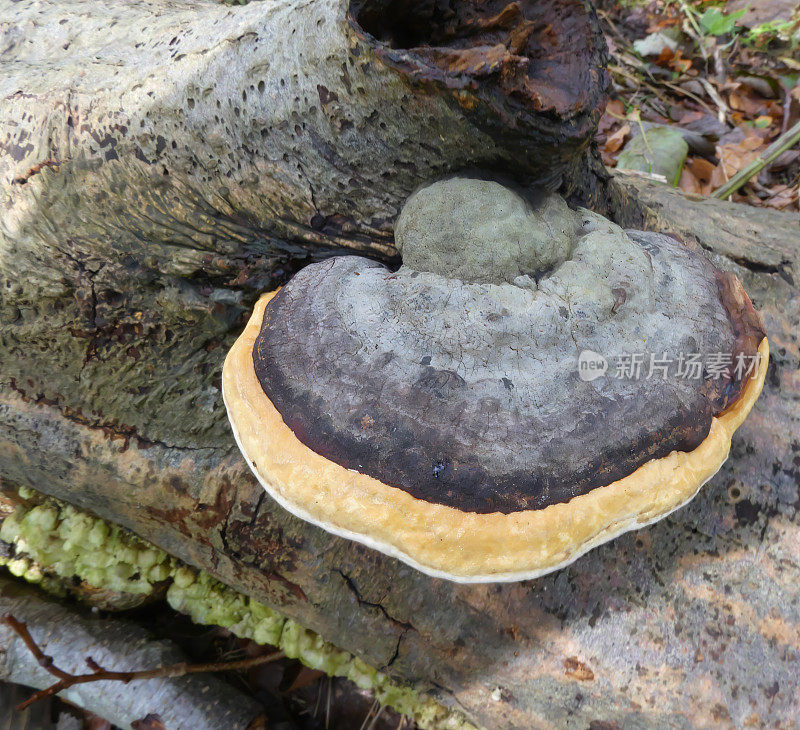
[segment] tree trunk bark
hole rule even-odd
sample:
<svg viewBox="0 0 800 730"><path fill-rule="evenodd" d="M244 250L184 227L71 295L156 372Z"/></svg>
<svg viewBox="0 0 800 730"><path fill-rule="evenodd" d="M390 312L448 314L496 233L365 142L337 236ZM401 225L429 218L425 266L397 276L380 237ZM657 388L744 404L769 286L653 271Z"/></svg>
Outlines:
<svg viewBox="0 0 800 730"><path fill-rule="evenodd" d="M280 611L399 679L412 680L488 728L673 726L789 722L796 716L798 639L798 491L800 217L693 199L633 178L608 178L587 150L604 92L603 47L592 10L577 0L520 5L520 12L486 5L500 17L441 19L439 3L269 2L233 8L181 0L125 3L0 1L4 76L0 81L0 270L4 287L0 307L0 475L99 514ZM256 297L311 260L345 250L395 263L391 224L407 195L422 182L470 167L506 175L521 183L556 187L625 225L675 234L739 275L765 318L774 353L764 394L735 439L731 460L690 506L650 529L621 537L552 576L513 585L458 585L431 579L387 557L298 521L273 503L251 476L232 441L219 391L221 363ZM518 41L498 42L498 27Z"/></svg>

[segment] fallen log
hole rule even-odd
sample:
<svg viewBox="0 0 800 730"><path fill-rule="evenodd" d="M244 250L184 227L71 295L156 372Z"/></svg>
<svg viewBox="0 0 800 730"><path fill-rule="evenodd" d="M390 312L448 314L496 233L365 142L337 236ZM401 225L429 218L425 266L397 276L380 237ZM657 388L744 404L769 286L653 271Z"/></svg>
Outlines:
<svg viewBox="0 0 800 730"><path fill-rule="evenodd" d="M797 713L797 496L798 352L800 217L692 199L641 181L608 177L585 154L604 92L603 49L591 9L579 2L550 2L449 20L439 3L257 3L235 8L185 2L20 2L1 10L5 73L0 82L0 269L4 286L0 306L0 476L57 497L111 520L292 618L398 679L411 681L488 728L583 727L594 721L625 726L786 721ZM690 506L649 530L619 538L552 576L512 586L459 586L426 577L395 561L300 522L272 503L249 473L232 441L219 392L220 365L256 297L313 259L348 250L396 263L391 229L400 204L420 183L468 167L555 187L627 226L665 231L704 248L720 267L737 272L765 319L773 353L765 393L734 441L732 460Z"/></svg>

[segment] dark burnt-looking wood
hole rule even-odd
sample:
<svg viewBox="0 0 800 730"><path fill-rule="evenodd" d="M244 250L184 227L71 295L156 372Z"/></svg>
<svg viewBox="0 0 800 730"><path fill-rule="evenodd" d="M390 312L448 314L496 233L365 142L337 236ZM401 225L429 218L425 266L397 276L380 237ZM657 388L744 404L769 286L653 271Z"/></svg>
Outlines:
<svg viewBox="0 0 800 730"><path fill-rule="evenodd" d="M0 146L0 477L51 494L124 526L232 586L271 605L401 680L410 680L490 729L648 727L791 724L796 717L798 645L800 392L798 384L800 300L800 217L713 201L691 201L662 186L583 176L583 199L625 227L667 232L704 249L721 269L736 272L764 320L773 351L765 391L734 439L731 460L690 506L652 527L602 546L560 573L517 585L461 586L428 578L392 559L312 527L275 506L250 474L231 437L218 387L222 362L258 294L333 247L390 258L391 221L407 195L421 183L474 161L498 159L514 130L494 140L471 132L460 110L378 74L368 84L360 69L375 69L366 45L308 58L335 25L314 32L303 48L290 44L295 23L313 29L324 4L253 3L243 7L173 2L80 3L33 0L3 5ZM275 105L279 88L288 90L284 118L260 116Z"/></svg>
<svg viewBox="0 0 800 730"><path fill-rule="evenodd" d="M572 175L576 152L585 148L597 123L609 81L604 66L606 45L597 32L596 18L582 0L543 1L525 0L465 0L352 0L349 16L357 32L369 43L375 55L396 70L423 94L444 91L470 122L494 139L504 139L510 156L490 167L509 175L524 169L525 182L533 180L550 187L573 186Z"/></svg>

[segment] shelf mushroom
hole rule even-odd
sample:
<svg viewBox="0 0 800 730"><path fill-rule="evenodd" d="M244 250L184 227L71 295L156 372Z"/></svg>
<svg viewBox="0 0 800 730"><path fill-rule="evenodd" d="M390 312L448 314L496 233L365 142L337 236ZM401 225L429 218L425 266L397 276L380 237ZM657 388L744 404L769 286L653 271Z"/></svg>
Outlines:
<svg viewBox="0 0 800 730"><path fill-rule="evenodd" d="M460 582L514 581L535 577L565 566L590 549L626 531L655 522L689 501L727 458L732 435L756 402L766 374L768 351L763 325L737 278L714 267L700 252L662 234L624 230L589 210L572 211L556 194L529 199L493 181L452 177L419 190L407 202L396 224L396 243L404 262L397 272L367 258L341 256L303 268L283 289L261 297L245 330L228 354L223 371L223 393L234 433L247 462L268 493L292 513L319 526L393 556L430 575Z"/></svg>

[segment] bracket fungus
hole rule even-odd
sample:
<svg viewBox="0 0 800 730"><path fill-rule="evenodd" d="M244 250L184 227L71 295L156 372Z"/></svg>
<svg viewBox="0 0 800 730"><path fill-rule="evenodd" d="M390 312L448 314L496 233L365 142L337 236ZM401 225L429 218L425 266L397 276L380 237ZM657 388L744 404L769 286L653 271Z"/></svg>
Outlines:
<svg viewBox="0 0 800 730"><path fill-rule="evenodd" d="M462 582L512 581L535 577L567 565L588 550L624 532L654 522L689 501L727 458L732 435L758 398L765 376L769 351L763 325L737 278L716 268L697 250L659 233L626 231L589 210L572 211L558 195L523 196L495 182L453 177L412 194L396 223L396 242L404 261L397 272L366 258L345 255L305 267L281 290L263 296L224 364L223 393L237 442L261 484L281 505L305 520L394 556L428 574Z"/></svg>

